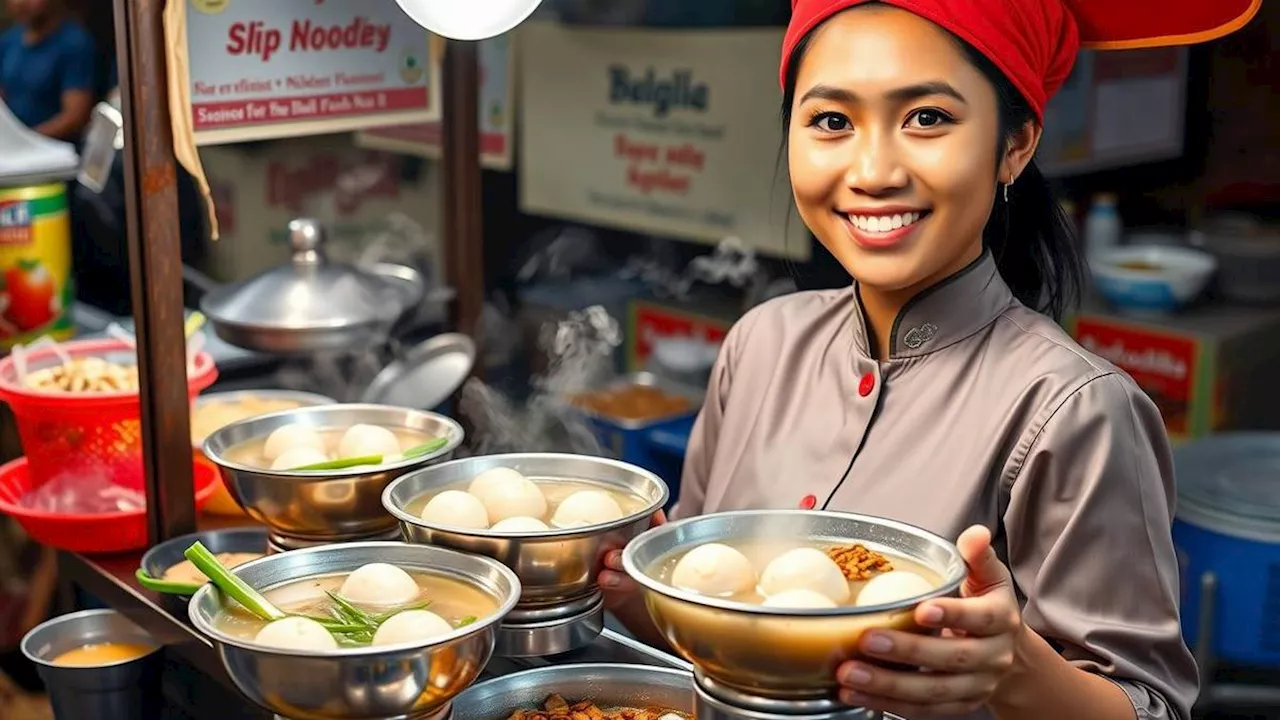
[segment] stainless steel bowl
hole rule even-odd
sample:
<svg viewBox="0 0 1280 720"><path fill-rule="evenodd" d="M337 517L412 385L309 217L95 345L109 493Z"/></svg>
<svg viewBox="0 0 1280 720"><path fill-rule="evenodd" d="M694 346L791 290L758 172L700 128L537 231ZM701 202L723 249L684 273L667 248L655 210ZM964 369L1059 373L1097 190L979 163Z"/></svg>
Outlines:
<svg viewBox="0 0 1280 720"><path fill-rule="evenodd" d="M448 459L463 441L463 428L450 418L434 413L392 406L365 404L331 404L277 412L231 424L211 434L204 442L203 453L220 468L222 478L230 494L249 515L279 534L309 540L336 540L365 537L395 529L397 521L381 506L381 493L394 480L407 473ZM226 458L227 451L240 443L265 436L280 427L296 422L316 428L346 427L361 423L414 429L436 437L449 437L448 444L434 453L374 468L366 467L320 472L275 471L239 464Z"/></svg>
<svg viewBox="0 0 1280 720"><path fill-rule="evenodd" d="M370 562L389 563L403 568L444 574L470 584L492 595L499 606L497 612L429 643L366 648L344 648L327 652L297 652L274 649L227 635L216 627L215 619L228 601L211 584L204 587L191 599L189 615L196 628L212 640L231 679L244 694L262 707L292 720L347 720L353 718L428 717L446 712L449 702L477 678L492 654L498 622L514 607L520 592L519 581L511 571L495 561L442 548L400 543L375 542L338 544L271 556L234 568L233 572L255 589L267 589L289 581L351 571Z"/></svg>
<svg viewBox="0 0 1280 720"><path fill-rule="evenodd" d="M161 677L164 663L160 645L147 633L115 610L97 609L77 612L50 619L31 630L21 641L21 649L26 658L36 666L57 717L81 720L113 720L117 718L156 717L161 709ZM109 642L137 644L152 650L136 658L93 667L74 667L55 664L53 660L67 651L88 645Z"/></svg>
<svg viewBox="0 0 1280 720"><path fill-rule="evenodd" d="M693 676L689 671L641 665L621 664L571 664L544 667L515 673L477 684L458 696L453 713L453 720L507 720L514 711L521 709L540 709L549 695L556 693L571 703L582 700L591 700L601 707L633 707L641 709L655 707L692 714L694 710Z"/></svg>
<svg viewBox="0 0 1280 720"><path fill-rule="evenodd" d="M216 402L232 402L247 398L270 400L283 400L296 401L302 406L312 406L334 404L339 401L331 397L315 393L282 389L246 389L209 393L198 395L194 403L197 407Z"/></svg>
<svg viewBox="0 0 1280 720"><path fill-rule="evenodd" d="M606 550L620 549L649 526L651 516L663 506L669 496L665 483L654 474L627 463L597 457L562 454L518 453L472 457L443 463L404 475L389 485L383 495L383 505L400 523L406 541L449 547L494 558L516 572L524 588L520 606L558 605L588 596L597 590L596 577ZM426 522L405 508L421 496L470 479L486 470L501 467L513 468L527 476L583 480L619 488L648 500L642 509L610 523L579 528L520 533L501 533L442 526Z"/></svg>
<svg viewBox="0 0 1280 720"><path fill-rule="evenodd" d="M226 529L193 533L168 540L149 549L141 558L140 569L152 578L161 579L170 568L186 560L184 551L198 540L214 554L229 553L256 553L264 555L268 554L268 536L265 529L258 527ZM189 596L163 593L159 595L161 604L168 610L179 616L186 612Z"/></svg>
<svg viewBox="0 0 1280 720"><path fill-rule="evenodd" d="M764 510L712 514L670 523L649 530L630 543L623 552L624 570L641 585L650 616L672 647L715 683L747 694L798 701L831 697L836 689L835 670L840 663L856 656L859 637L868 629L889 628L924 633L914 622L912 609L923 599L956 593L967 573L958 548L943 538L907 524L869 516L824 511ZM917 562L942 577L940 586L927 596L889 605L805 610L766 607L706 596L674 588L654 576L656 569L674 557L708 542L748 542L773 540L791 547L807 543L838 545L858 543L875 550Z"/></svg>

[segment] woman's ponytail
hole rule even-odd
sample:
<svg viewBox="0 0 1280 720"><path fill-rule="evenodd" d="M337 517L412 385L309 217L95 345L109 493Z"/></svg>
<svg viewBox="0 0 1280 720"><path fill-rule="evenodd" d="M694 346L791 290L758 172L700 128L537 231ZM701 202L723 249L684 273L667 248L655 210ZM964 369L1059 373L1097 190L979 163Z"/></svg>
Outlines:
<svg viewBox="0 0 1280 720"><path fill-rule="evenodd" d="M1057 202L1050 184L1032 160L1010 186L998 189L994 208L984 230L984 240L996 261L1000 274L1020 303L1060 320L1080 296L1083 278L1083 268L1072 225ZM972 64L980 70L994 86L997 96L1000 130L996 162L1000 163L1010 139L1037 118L1029 103L996 66L974 48L957 39Z"/></svg>

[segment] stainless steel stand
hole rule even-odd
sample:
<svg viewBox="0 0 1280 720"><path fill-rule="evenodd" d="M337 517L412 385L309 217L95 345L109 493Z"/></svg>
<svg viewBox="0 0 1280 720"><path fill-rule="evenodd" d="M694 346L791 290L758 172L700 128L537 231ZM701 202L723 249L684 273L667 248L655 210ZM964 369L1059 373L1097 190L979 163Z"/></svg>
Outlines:
<svg viewBox="0 0 1280 720"><path fill-rule="evenodd" d="M1214 649L1216 634L1214 623L1217 606L1218 582L1215 573L1207 572L1200 577L1200 607L1196 645L1194 653L1200 673L1201 691L1196 706L1197 711L1221 708L1248 706L1271 706L1280 707L1280 687L1237 683L1222 683L1214 682L1220 665Z"/></svg>
<svg viewBox="0 0 1280 720"><path fill-rule="evenodd" d="M378 720L450 720L453 714L452 709L452 703L436 710L421 714L409 715L403 715L386 718L381 718ZM274 720L294 720L280 715L273 715Z"/></svg>
<svg viewBox="0 0 1280 720"><path fill-rule="evenodd" d="M390 530L372 535L335 539L318 540L288 536L273 531L268 533L268 554L277 554L293 550L298 550L345 542L366 542L381 541L398 542L403 539L399 528L394 528Z"/></svg>
<svg viewBox="0 0 1280 720"><path fill-rule="evenodd" d="M699 720L883 720L887 717L879 711L845 706L831 700L783 700L754 696L718 683L695 669L695 717Z"/></svg>
<svg viewBox="0 0 1280 720"><path fill-rule="evenodd" d="M491 679L530 669L555 665L586 663L621 663L674 668L689 671L693 667L682 659L663 652L606 628L594 642L571 651L553 656L515 658L495 656L490 660L482 674L482 679Z"/></svg>
<svg viewBox="0 0 1280 720"><path fill-rule="evenodd" d="M566 604L542 608L517 608L506 616L499 628L494 652L496 657L525 658L558 655L590 645L604 630L603 596L598 592L583 599Z"/></svg>

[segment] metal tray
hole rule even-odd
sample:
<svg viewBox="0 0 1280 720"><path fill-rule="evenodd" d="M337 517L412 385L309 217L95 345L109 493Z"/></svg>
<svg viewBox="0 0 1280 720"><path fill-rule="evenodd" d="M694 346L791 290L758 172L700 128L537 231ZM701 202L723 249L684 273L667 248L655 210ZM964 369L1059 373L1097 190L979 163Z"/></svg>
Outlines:
<svg viewBox="0 0 1280 720"><path fill-rule="evenodd" d="M507 720L516 709L539 709L550 694L558 694L571 703L580 700L591 700L603 707L659 707L690 714L694 712L693 674L686 670L629 664L565 664L527 670L477 684L456 697L453 704L453 720Z"/></svg>
<svg viewBox="0 0 1280 720"><path fill-rule="evenodd" d="M676 413L642 419L619 418L602 414L574 405L585 417L626 430L640 430L681 418L698 414L705 399L705 391L669 381L649 372L638 372L623 376L595 390L576 394L574 398L594 392L616 390L635 385L657 389L667 394L685 398L691 403L688 410Z"/></svg>

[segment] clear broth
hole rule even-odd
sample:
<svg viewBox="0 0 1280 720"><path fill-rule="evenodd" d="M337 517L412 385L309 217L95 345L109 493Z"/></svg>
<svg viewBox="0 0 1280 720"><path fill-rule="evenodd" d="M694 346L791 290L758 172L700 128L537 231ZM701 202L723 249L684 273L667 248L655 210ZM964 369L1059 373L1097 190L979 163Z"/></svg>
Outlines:
<svg viewBox="0 0 1280 720"><path fill-rule="evenodd" d="M274 398L262 398L250 395L239 398L209 401L195 406L191 418L191 431L193 442L197 444L202 443L209 435L230 424L261 415L300 408L305 404L297 400Z"/></svg>
<svg viewBox="0 0 1280 720"><path fill-rule="evenodd" d="M438 615L457 628L468 618L482 619L497 612L499 603L491 594L475 586L451 577L405 568L419 586L419 595L403 607L411 607L430 600L426 609ZM281 584L262 592L266 598L286 613L328 618L334 604L324 591L338 593L349 572L308 578ZM238 605L232 605L218 613L214 621L215 627L229 636L251 642L268 623L252 615ZM389 608L368 606L352 602L355 606L374 614L388 612Z"/></svg>
<svg viewBox="0 0 1280 720"><path fill-rule="evenodd" d="M226 459L234 463L258 469L269 470L272 463L265 458L263 454L268 435L244 441L228 448L225 454ZM418 447L437 439L434 435L419 430L401 427L383 426L394 434L402 452ZM337 450L343 435L350 428L317 428L318 433L322 440L327 454L333 459L337 459Z"/></svg>
<svg viewBox="0 0 1280 720"><path fill-rule="evenodd" d="M209 579L201 572L189 560L185 560L168 568L164 573L162 579L171 582L184 582L194 584L205 584ZM249 562L264 557L264 553L219 553L214 556L220 564L229 569Z"/></svg>
<svg viewBox="0 0 1280 720"><path fill-rule="evenodd" d="M943 578L937 572L918 562L888 551L873 544L862 542L785 543L757 540L745 542L719 541L741 552L748 560L759 576L773 559L789 551L803 547L811 547L825 552L831 548L860 545L887 558L892 565L893 570L909 571L922 577L935 588L942 586ZM689 550L684 550L667 556L654 563L646 572L659 581L670 585L672 575L677 564ZM748 591L728 596L717 596L718 599L754 605L762 605L766 598L755 587ZM842 606L852 607L856 605L856 599L868 581L849 581L850 597Z"/></svg>
<svg viewBox="0 0 1280 720"><path fill-rule="evenodd" d="M630 516L643 510L650 504L649 500L636 494L630 493L608 484L589 480L532 476L525 477L539 487L547 502L547 511L545 517L537 518L550 525L550 521L561 503L570 495L576 492L589 490L602 491L610 495L619 505L625 516ZM437 495L450 490L466 492L473 479L467 479L418 496L406 504L405 511L419 518L427 504Z"/></svg>

